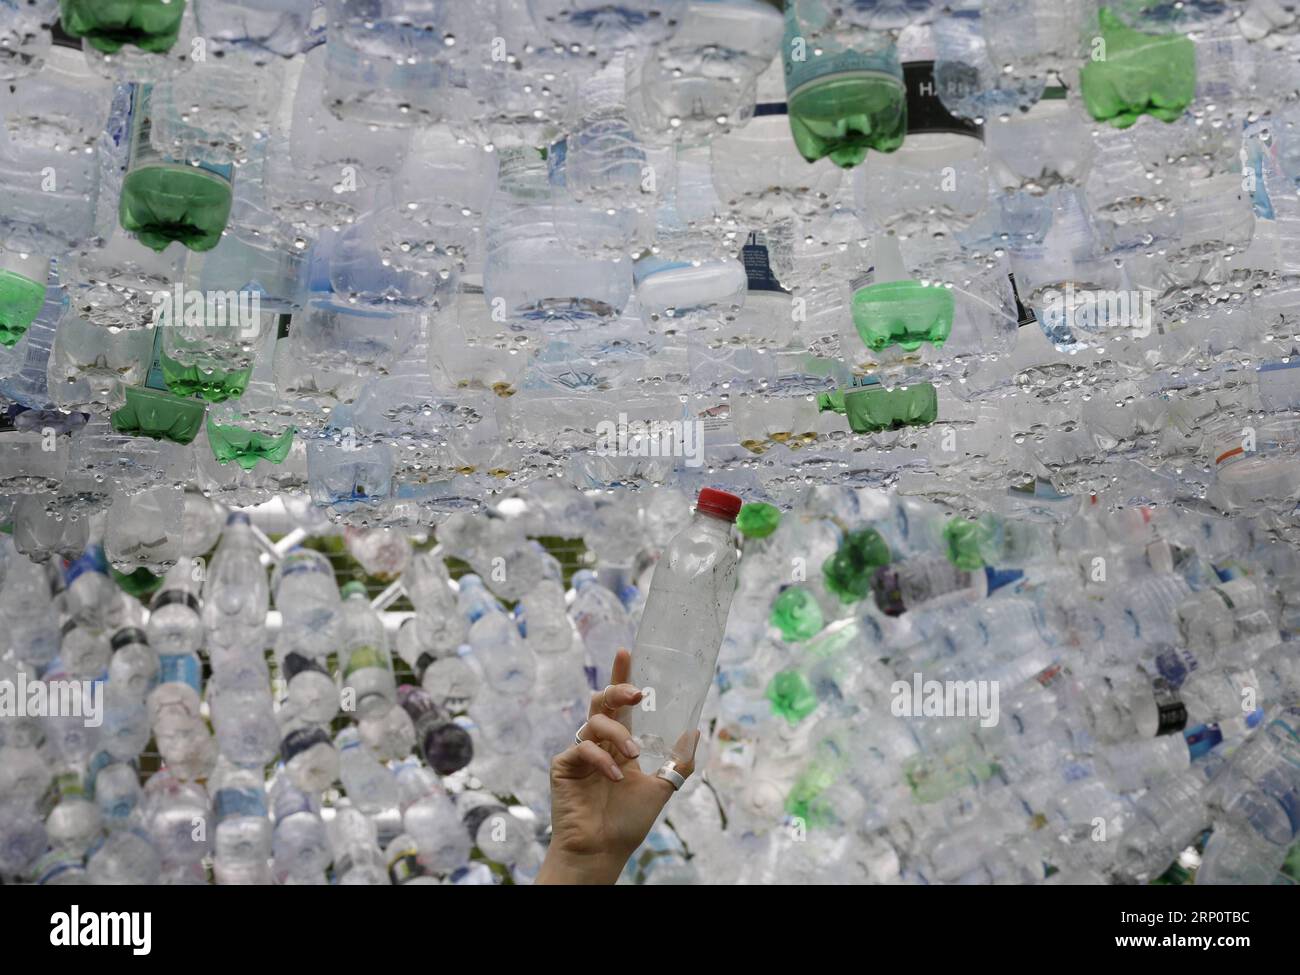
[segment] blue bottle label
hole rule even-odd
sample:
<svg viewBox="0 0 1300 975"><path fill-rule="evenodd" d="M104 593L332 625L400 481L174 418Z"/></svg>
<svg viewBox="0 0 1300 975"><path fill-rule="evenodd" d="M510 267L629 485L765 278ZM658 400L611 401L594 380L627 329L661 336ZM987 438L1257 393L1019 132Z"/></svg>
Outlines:
<svg viewBox="0 0 1300 975"><path fill-rule="evenodd" d="M1186 730L1183 734L1188 746L1190 755L1193 760L1203 757L1224 740L1219 724L1202 724Z"/></svg>
<svg viewBox="0 0 1300 975"><path fill-rule="evenodd" d="M178 654L160 656L159 684L176 683L185 684L193 688L197 694L201 689L200 663L198 657L193 654Z"/></svg>
<svg viewBox="0 0 1300 975"><path fill-rule="evenodd" d="M64 574L64 584L70 586L75 579L87 572L96 572L103 575L108 575L108 566L105 554L102 546L95 545L90 547L67 567Z"/></svg>
<svg viewBox="0 0 1300 975"><path fill-rule="evenodd" d="M244 816L264 819L267 815L266 794L261 790L250 788L224 788L218 790L214 798L214 812L218 822L233 816Z"/></svg>

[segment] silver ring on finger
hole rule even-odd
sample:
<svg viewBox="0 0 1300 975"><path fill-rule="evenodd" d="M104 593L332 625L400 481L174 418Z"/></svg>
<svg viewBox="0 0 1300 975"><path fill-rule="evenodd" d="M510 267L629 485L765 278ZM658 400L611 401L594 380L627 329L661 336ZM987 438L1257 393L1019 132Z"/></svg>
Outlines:
<svg viewBox="0 0 1300 975"><path fill-rule="evenodd" d="M607 700L608 691L614 685L607 685L602 692L601 699L601 709L608 714L612 715L616 715L618 710L616 707L612 707L608 705Z"/></svg>
<svg viewBox="0 0 1300 975"><path fill-rule="evenodd" d="M687 776L683 776L678 770L675 762L671 760L662 765L656 772L656 776L669 782L673 787L675 792L680 790L685 783Z"/></svg>
<svg viewBox="0 0 1300 975"><path fill-rule="evenodd" d="M588 723L585 721L575 734L575 745L580 745L589 739L583 738L583 732L588 728Z"/></svg>

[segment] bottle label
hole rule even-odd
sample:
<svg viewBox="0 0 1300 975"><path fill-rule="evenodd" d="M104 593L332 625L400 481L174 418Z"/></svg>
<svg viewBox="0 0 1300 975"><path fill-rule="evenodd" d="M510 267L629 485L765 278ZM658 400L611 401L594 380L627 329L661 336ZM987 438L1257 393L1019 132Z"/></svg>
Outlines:
<svg viewBox="0 0 1300 975"><path fill-rule="evenodd" d="M291 816L303 813L307 813L314 816L318 815L317 810L314 806L311 797L295 788L290 788L279 794L274 804L274 814L277 825Z"/></svg>
<svg viewBox="0 0 1300 975"><path fill-rule="evenodd" d="M294 730L285 736L281 744L281 758L287 764L299 754L319 744L330 744L330 739L323 729L315 727Z"/></svg>
<svg viewBox="0 0 1300 975"><path fill-rule="evenodd" d="M1156 678L1153 682L1153 692L1158 712L1158 720L1157 737L1182 731L1186 726L1188 716L1186 708L1178 697L1177 691L1162 678Z"/></svg>
<svg viewBox="0 0 1300 975"><path fill-rule="evenodd" d="M148 639L144 631L136 627L129 627L116 631L111 640L111 648L113 652L130 645L139 645L148 646Z"/></svg>
<svg viewBox="0 0 1300 975"><path fill-rule="evenodd" d="M280 565L280 578L297 574L306 573L328 574L332 576L332 571L327 564L315 557L317 553L310 550L298 550L289 554Z"/></svg>
<svg viewBox="0 0 1300 975"><path fill-rule="evenodd" d="M295 651L286 655L282 667L286 680L291 681L298 675L304 672L316 672L328 676L327 670L317 661L313 658Z"/></svg>
<svg viewBox="0 0 1300 975"><path fill-rule="evenodd" d="M96 572L106 576L108 572L108 566L104 551L101 546L95 545L90 548L68 566L64 574L64 584L69 587L78 577L87 572Z"/></svg>
<svg viewBox="0 0 1300 975"><path fill-rule="evenodd" d="M847 50L830 35L816 30L830 26L832 17L823 0L791 0L786 4L785 29L782 54L785 74L787 99L792 98L802 90L840 75L870 75L897 85L901 82L902 72L895 45L884 34L876 36L877 48L871 51Z"/></svg>
<svg viewBox="0 0 1300 975"><path fill-rule="evenodd" d="M160 656L159 684L178 683L187 685L194 689L196 693L201 691L200 661L196 655L188 654L164 655Z"/></svg>
<svg viewBox="0 0 1300 975"><path fill-rule="evenodd" d="M364 669L389 669L390 659L386 653L377 648L370 646L362 646L353 650L349 657L344 672L344 677L348 677L357 671Z"/></svg>
<svg viewBox="0 0 1300 975"><path fill-rule="evenodd" d="M780 283L772 271L770 264L769 252L765 236L757 232L751 232L748 237L747 242L742 249L742 261L747 277L747 287L749 292L770 292L784 294L789 293Z"/></svg>
<svg viewBox="0 0 1300 975"><path fill-rule="evenodd" d="M1222 732L1218 724L1202 724L1189 729L1183 732L1192 761L1202 757L1223 741Z"/></svg>
<svg viewBox="0 0 1300 975"><path fill-rule="evenodd" d="M214 813L218 822L233 816L263 818L267 816L266 796L262 790L250 788L237 788L229 787L218 790L214 798Z"/></svg>
<svg viewBox="0 0 1300 975"><path fill-rule="evenodd" d="M419 862L416 854L404 853L389 863L388 870L391 881L395 885L403 884L417 877L425 875L425 871Z"/></svg>
<svg viewBox="0 0 1300 975"><path fill-rule="evenodd" d="M1180 650L1175 648L1163 651L1156 657L1155 664L1157 670L1160 675L1171 687L1176 688L1180 687L1190 673L1194 672L1199 666L1197 659L1187 650Z"/></svg>
<svg viewBox="0 0 1300 975"><path fill-rule="evenodd" d="M178 603L184 604L196 614L201 613L201 605L197 597L189 591L181 589L162 590L153 600L150 607L152 613L166 606Z"/></svg>
<svg viewBox="0 0 1300 975"><path fill-rule="evenodd" d="M54 849L42 856L37 862L32 875L38 885L46 885L52 883L59 876L72 871L84 875L84 868L81 856L72 850L62 850Z"/></svg>
<svg viewBox="0 0 1300 975"><path fill-rule="evenodd" d="M991 593L1004 586L1018 581L1024 577L1024 571L1016 569L997 570L987 566L984 571L986 575L988 592Z"/></svg>
<svg viewBox="0 0 1300 975"><path fill-rule="evenodd" d="M942 133L966 135L983 140L983 128L969 120L954 116L944 105L939 96L934 71L934 61L908 62L902 66L907 102L907 134Z"/></svg>
<svg viewBox="0 0 1300 975"><path fill-rule="evenodd" d="M690 262L666 260L658 257L651 256L638 259L633 266L633 277L634 285L639 286L647 279L663 272L693 267Z"/></svg>

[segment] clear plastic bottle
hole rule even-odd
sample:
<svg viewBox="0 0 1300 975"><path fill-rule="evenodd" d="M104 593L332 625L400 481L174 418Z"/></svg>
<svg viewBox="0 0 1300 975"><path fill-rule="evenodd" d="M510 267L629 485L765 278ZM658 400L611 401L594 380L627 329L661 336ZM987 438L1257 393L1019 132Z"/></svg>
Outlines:
<svg viewBox="0 0 1300 975"><path fill-rule="evenodd" d="M363 583L351 582L343 586L344 641L340 658L345 706L351 693L351 703L359 716L386 710L396 702L396 688L391 656L383 623L371 605Z"/></svg>
<svg viewBox="0 0 1300 975"><path fill-rule="evenodd" d="M712 679L734 591L738 561L731 528L743 502L738 496L706 487L699 492L693 521L673 538L656 566L633 653L631 682L644 691L648 698L632 712L630 727L641 748L641 768L651 774L671 756L689 757L690 735L695 731ZM687 747L687 755L678 755L677 749Z"/></svg>

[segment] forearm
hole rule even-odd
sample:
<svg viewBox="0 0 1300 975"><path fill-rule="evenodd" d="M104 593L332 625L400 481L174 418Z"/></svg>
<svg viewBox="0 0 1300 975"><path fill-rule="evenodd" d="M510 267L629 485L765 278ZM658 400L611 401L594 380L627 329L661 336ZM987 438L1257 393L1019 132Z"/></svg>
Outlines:
<svg viewBox="0 0 1300 975"><path fill-rule="evenodd" d="M550 848L547 853L534 884L563 885L613 885L617 880L627 859L598 854L590 855L569 854Z"/></svg>

